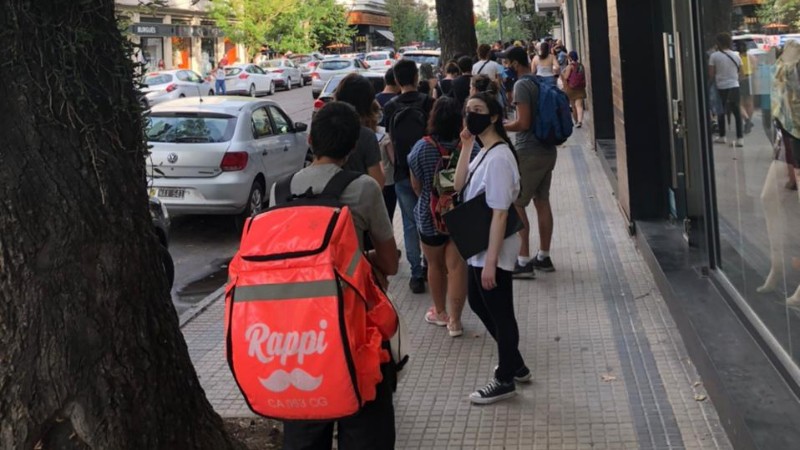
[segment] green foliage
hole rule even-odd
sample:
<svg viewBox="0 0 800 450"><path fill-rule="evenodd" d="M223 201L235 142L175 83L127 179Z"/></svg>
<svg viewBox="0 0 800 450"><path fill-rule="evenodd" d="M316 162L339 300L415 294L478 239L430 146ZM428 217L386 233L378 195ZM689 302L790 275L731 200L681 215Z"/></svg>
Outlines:
<svg viewBox="0 0 800 450"><path fill-rule="evenodd" d="M506 41L520 39L530 40L540 38L551 33L557 22L552 14L544 15L536 14L534 2L527 2L523 0L515 0L513 9L504 7L505 0L489 0L489 18L481 17L475 25L479 43L487 43L495 41L499 38L497 18L498 14L498 1L500 5L500 10L502 14L503 40Z"/></svg>
<svg viewBox="0 0 800 450"><path fill-rule="evenodd" d="M244 44L253 57L264 44L277 51L308 52L319 48L329 42L347 42L355 32L346 22L346 9L332 0L211 0L209 7L209 14L233 41Z"/></svg>
<svg viewBox="0 0 800 450"><path fill-rule="evenodd" d="M788 25L794 29L800 28L800 0L765 0L758 8L756 12L760 23L764 25L773 24L783 24Z"/></svg>
<svg viewBox="0 0 800 450"><path fill-rule="evenodd" d="M430 39L433 34L428 20L427 7L419 3L415 0L386 0L386 5L388 13L392 21L392 31L395 36L395 45L399 47L417 41L425 41Z"/></svg>

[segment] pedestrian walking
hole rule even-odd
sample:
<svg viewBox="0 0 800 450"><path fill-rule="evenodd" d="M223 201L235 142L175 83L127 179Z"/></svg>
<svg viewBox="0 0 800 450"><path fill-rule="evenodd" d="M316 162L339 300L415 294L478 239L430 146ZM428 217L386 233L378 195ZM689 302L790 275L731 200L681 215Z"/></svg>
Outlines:
<svg viewBox="0 0 800 450"><path fill-rule="evenodd" d="M451 94L458 102L459 106L463 108L464 103L469 96L470 82L472 75L473 61L471 57L467 56L463 56L458 59L458 65L461 72L461 75L454 80L453 83Z"/></svg>
<svg viewBox="0 0 800 450"><path fill-rule="evenodd" d="M458 65L455 61L451 61L446 64L445 70L445 76L439 83L440 90L443 95L451 95L453 81L461 75L461 71Z"/></svg>
<svg viewBox="0 0 800 450"><path fill-rule="evenodd" d="M722 117L718 117L718 125L719 135L714 142L723 144L727 144L726 129L727 115L732 113L735 123L736 138L731 145L735 147L743 147L743 128L740 101L740 90L739 77L742 67L742 61L738 53L731 50L732 40L730 33L724 32L716 36L717 49L710 55L708 66L709 78L714 81L725 111Z"/></svg>
<svg viewBox="0 0 800 450"><path fill-rule="evenodd" d="M224 69L227 62L224 58L218 64L216 69L213 72L213 76L215 80L215 95L226 95L225 75L225 71Z"/></svg>
<svg viewBox="0 0 800 450"><path fill-rule="evenodd" d="M550 45L547 41L540 44L540 45L538 54L532 59L530 71L555 87L557 84L557 75L560 71L560 67L557 58L552 54Z"/></svg>
<svg viewBox="0 0 800 450"><path fill-rule="evenodd" d="M423 252L428 264L428 279L433 305L425 314L425 321L440 326L447 326L450 337L457 337L463 334L461 318L466 300L467 280L466 266L455 245L450 239L443 224L441 216L455 192L452 182L457 163L461 158L472 159L480 149L476 143L471 147L462 147L459 136L462 129L463 117L456 101L449 97L441 97L434 105L429 122L428 135L415 145L408 158L412 185L419 198L414 212Z"/></svg>
<svg viewBox="0 0 800 450"><path fill-rule="evenodd" d="M416 64L410 60L401 60L394 67L395 78L401 90L401 94L388 102L384 108L384 117L393 150L393 162L395 166L394 177L397 200L402 214L406 257L411 267L411 276L409 287L413 293L419 294L425 292L425 280L419 238L414 213L414 209L418 199L412 188L407 158L416 142L425 135L429 116L433 103L433 98L417 91L419 76Z"/></svg>
<svg viewBox="0 0 800 450"><path fill-rule="evenodd" d="M334 99L349 104L354 107L361 120L361 132L356 146L344 165L344 169L370 175L383 188L385 180L381 163L381 156L376 133L379 117L379 109L375 108L375 93L372 84L364 77L356 73L352 73L344 77L334 92Z"/></svg>
<svg viewBox="0 0 800 450"><path fill-rule="evenodd" d="M504 125L507 131L516 132L516 146L519 156L519 166L522 179L522 191L515 203L524 227L520 232L522 243L517 265L514 270L515 277L535 278L534 269L549 272L555 271L550 255L550 247L553 233L554 221L549 199L552 180L552 173L555 167L557 156L556 146L543 144L536 138L532 125L540 112L538 108L539 89L535 82L522 77L530 73L527 56L523 49L517 50L508 51L508 58L519 79L514 87L513 97L516 110L516 119ZM525 210L532 200L536 211L539 235L539 249L536 255L530 258L530 222Z"/></svg>
<svg viewBox="0 0 800 450"><path fill-rule="evenodd" d="M456 190L463 191L464 200L469 201L484 193L487 206L492 209L492 215L488 249L468 259L468 299L471 309L477 315L497 344L499 362L495 369L493 378L487 385L470 394L470 401L477 404L489 404L514 396L516 392L515 381L524 382L530 381L532 376L519 350L519 331L514 311L512 281L512 273L520 247L520 236L516 234L503 238L509 209L520 192L520 176L514 149L502 125L503 112L501 106L490 94L481 93L469 98L466 107L466 126L461 135L462 148L471 148L478 137L483 146L472 162L463 157L459 159L455 181Z"/></svg>
<svg viewBox="0 0 800 450"><path fill-rule="evenodd" d="M393 68L389 68L384 75L384 88L382 92L376 94L375 98L381 109L381 117L376 135L381 153L381 160L384 176L384 181L383 194L384 200L390 220L393 221L397 200L394 184L394 176L393 151L390 140L386 132L385 114L383 114L383 107L401 92L395 80Z"/></svg>
<svg viewBox="0 0 800 450"><path fill-rule="evenodd" d="M561 74L564 90L569 99L574 123L576 128L581 128L584 115L584 99L586 99L586 86L585 69L580 61L576 51L569 52L569 63L565 70Z"/></svg>
<svg viewBox="0 0 800 450"><path fill-rule="evenodd" d="M481 75L486 75L491 81L498 81L503 68L504 67L491 59L493 55L491 51L491 47L487 44L481 44L477 50L479 61L473 65L472 72L472 76Z"/></svg>

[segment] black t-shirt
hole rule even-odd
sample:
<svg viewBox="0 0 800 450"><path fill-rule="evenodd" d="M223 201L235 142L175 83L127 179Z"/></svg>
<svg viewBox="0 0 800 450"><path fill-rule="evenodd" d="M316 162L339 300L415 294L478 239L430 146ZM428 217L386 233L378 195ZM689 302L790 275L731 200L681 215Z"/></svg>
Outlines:
<svg viewBox="0 0 800 450"><path fill-rule="evenodd" d="M452 87L452 94L457 101L460 107L463 107L464 103L469 97L471 77L471 74L465 74L460 76L453 80Z"/></svg>
<svg viewBox="0 0 800 450"><path fill-rule="evenodd" d="M382 108L393 98L397 96L398 94L383 92L379 92L375 97L378 102Z"/></svg>
<svg viewBox="0 0 800 450"><path fill-rule="evenodd" d="M449 95L452 89L452 85L453 81L454 80L445 78L440 80L439 85L441 92L445 95Z"/></svg>
<svg viewBox="0 0 800 450"><path fill-rule="evenodd" d="M421 97L425 97L424 104L424 108L429 114L432 109L434 102L433 98L417 91L414 91L401 94L393 98L384 107L384 122L387 127L387 132L392 133L391 125L394 114L397 112L399 103L414 103L421 100Z"/></svg>

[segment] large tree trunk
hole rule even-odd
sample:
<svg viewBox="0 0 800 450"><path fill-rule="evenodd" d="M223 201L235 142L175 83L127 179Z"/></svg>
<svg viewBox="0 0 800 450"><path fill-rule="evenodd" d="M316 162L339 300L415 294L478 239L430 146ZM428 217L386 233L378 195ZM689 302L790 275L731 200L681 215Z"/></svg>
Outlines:
<svg viewBox="0 0 800 450"><path fill-rule="evenodd" d="M117 28L113 0L4 0L0 17L0 118L0 406L0 449L65 448L120 449L227 449L240 447L226 436L221 419L208 403L191 363L170 298L147 208L142 121L132 81L133 64L124 51L127 45Z"/></svg>
<svg viewBox="0 0 800 450"><path fill-rule="evenodd" d="M472 56L476 54L477 46L477 41L475 29L472 0L436 0L436 9L441 50L441 58L442 66L459 54Z"/></svg>

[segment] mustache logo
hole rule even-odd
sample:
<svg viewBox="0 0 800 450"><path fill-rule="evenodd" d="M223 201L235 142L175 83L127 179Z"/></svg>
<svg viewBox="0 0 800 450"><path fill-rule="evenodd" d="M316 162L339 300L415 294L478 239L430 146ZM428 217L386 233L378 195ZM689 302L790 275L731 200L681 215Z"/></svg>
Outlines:
<svg viewBox="0 0 800 450"><path fill-rule="evenodd" d="M273 372L267 379L259 378L259 382L268 390L277 393L282 392L292 386L302 391L315 391L322 383L324 376L314 377L301 369L296 368L289 372L279 369Z"/></svg>

